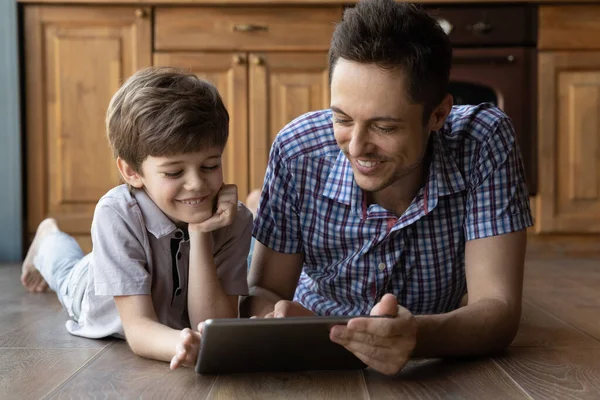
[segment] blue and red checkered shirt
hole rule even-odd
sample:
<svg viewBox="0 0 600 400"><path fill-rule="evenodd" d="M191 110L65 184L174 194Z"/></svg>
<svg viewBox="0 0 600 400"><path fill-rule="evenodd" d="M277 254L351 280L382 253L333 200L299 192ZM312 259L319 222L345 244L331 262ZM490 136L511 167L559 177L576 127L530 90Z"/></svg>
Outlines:
<svg viewBox="0 0 600 400"><path fill-rule="evenodd" d="M431 162L425 183L404 213L399 218L376 204L367 206L365 194L354 181L351 165L336 143L333 132L331 110L325 110L308 113L291 122L278 135L273 144L258 212L253 231L254 237L268 247L283 253L304 253L304 264L294 299L319 315L366 315L385 293L396 294L399 303L415 314L431 314L447 312L457 308L466 290L465 267L465 241L522 230L532 225L528 194L521 157L510 120L500 109L488 104L477 106L455 106L441 130L431 134Z"/></svg>

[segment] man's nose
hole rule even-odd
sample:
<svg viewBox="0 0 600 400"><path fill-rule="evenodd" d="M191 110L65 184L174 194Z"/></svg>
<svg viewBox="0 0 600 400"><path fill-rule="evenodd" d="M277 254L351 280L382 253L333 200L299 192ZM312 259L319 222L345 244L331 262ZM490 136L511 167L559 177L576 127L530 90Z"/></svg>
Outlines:
<svg viewBox="0 0 600 400"><path fill-rule="evenodd" d="M369 134L368 129L357 124L352 128L351 136L348 148L349 154L354 157L358 157L367 153L369 149Z"/></svg>

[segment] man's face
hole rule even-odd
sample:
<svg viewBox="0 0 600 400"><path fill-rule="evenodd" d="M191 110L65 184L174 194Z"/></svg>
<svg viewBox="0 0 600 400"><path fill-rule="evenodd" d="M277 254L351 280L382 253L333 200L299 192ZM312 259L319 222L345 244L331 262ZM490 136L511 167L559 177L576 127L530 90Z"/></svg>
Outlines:
<svg viewBox="0 0 600 400"><path fill-rule="evenodd" d="M333 127L336 140L339 146L351 163L355 179L359 187L368 192L378 192L389 187L401 184L402 179L418 171L426 149L430 130L428 126L423 125L423 105L412 104L407 97L407 93L404 75L400 70L384 70L374 65L351 62L344 59L339 59L333 72L331 86L331 108L333 112Z"/></svg>
<svg viewBox="0 0 600 400"><path fill-rule="evenodd" d="M140 178L140 183L149 196L160 209L176 224L187 223L199 223L204 221L212 215L214 210L215 198L223 183L222 162L221 158L222 150L218 148L197 152L165 157L147 157L141 165L142 174Z"/></svg>

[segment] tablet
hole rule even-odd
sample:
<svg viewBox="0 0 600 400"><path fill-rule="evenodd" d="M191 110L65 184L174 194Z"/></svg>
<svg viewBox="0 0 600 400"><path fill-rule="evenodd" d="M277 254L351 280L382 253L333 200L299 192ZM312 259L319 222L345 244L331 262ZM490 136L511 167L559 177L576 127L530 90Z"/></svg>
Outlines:
<svg viewBox="0 0 600 400"><path fill-rule="evenodd" d="M330 328L335 325L345 325L352 317L315 317L299 317L255 319L217 319L205 321L199 354L196 366L196 373L203 374L253 372L277 372L284 371L361 369L367 366L353 354L340 345L331 341L329 337Z"/></svg>

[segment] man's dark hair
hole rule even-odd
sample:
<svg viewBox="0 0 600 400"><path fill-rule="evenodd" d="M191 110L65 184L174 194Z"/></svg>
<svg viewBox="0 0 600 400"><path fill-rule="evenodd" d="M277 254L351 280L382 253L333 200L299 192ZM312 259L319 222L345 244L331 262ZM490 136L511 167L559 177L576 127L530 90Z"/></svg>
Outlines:
<svg viewBox="0 0 600 400"><path fill-rule="evenodd" d="M329 76L331 81L334 68L339 58L358 63L374 64L384 69L398 69L403 71L407 80L408 96L413 103L424 105L424 122L426 122L434 108L442 101L447 94L452 55L452 47L448 37L434 18L417 5L406 3L398 3L393 0L361 0L356 6L345 11L343 18L334 31L329 52Z"/></svg>

